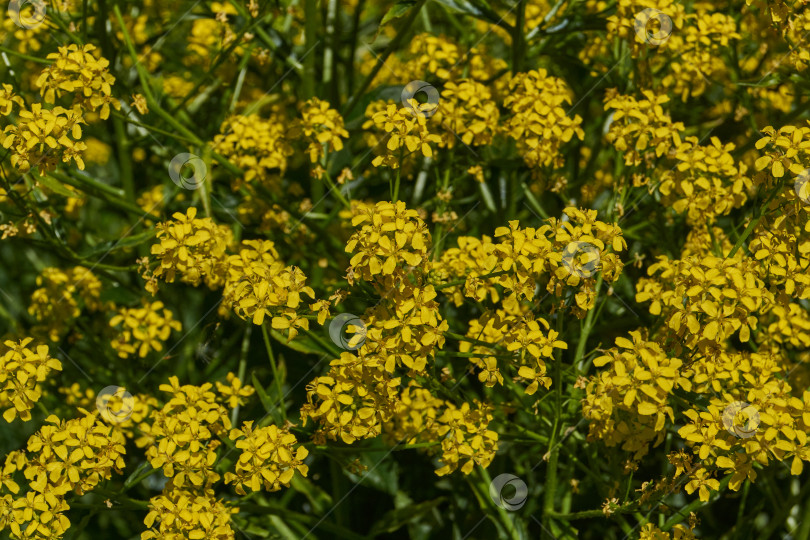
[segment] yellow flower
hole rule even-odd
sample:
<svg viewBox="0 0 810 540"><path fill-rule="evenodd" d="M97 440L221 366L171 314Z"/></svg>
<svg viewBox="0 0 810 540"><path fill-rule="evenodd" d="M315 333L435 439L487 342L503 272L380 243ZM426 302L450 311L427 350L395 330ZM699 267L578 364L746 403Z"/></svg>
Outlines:
<svg viewBox="0 0 810 540"><path fill-rule="evenodd" d="M680 132L684 130L683 123L673 123L661 106L670 100L666 95L656 96L651 90L643 90L642 94L647 99L637 100L631 96L618 95L614 92L608 92L605 104L605 111L613 111L609 129L606 138L616 149L624 154L626 165L639 165L642 161L642 154L649 151L660 157L664 155L673 147L681 145Z"/></svg>
<svg viewBox="0 0 810 540"><path fill-rule="evenodd" d="M465 144L477 146L490 144L498 131L499 113L497 105L492 99L490 91L485 85L473 80L462 80L457 83L449 82L443 88L439 105L436 113L431 121L441 124L445 131L442 135L441 147L453 148L459 139Z"/></svg>
<svg viewBox="0 0 810 540"><path fill-rule="evenodd" d="M5 341L0 349L0 402L11 406L3 412L3 418L10 423L18 415L23 422L31 419L30 411L40 398L42 393L39 384L46 380L52 370L61 371L62 367L59 360L52 358L48 355L49 350L47 345L37 345L35 349L27 347L32 343L33 338L26 338L18 342Z"/></svg>
<svg viewBox="0 0 810 540"><path fill-rule="evenodd" d="M288 141L285 126L287 122L280 114L266 120L254 114L246 116L234 116L224 121L213 141L213 149L227 158L234 164L245 171L244 178L233 185L234 189L240 187L242 181L249 183L256 180L264 184L275 182L274 172L278 171L282 173L286 170L288 158L294 153Z"/></svg>
<svg viewBox="0 0 810 540"><path fill-rule="evenodd" d="M183 282L198 286L202 280L211 290L223 285L226 257L226 250L233 240L232 230L224 225L218 225L210 218L196 218L196 208L190 206L185 215L178 212L172 215L173 220L156 224L158 243L151 246L151 253L159 258L159 265L153 274L171 284L179 273Z"/></svg>
<svg viewBox="0 0 810 540"><path fill-rule="evenodd" d="M438 135L430 133L427 116L412 112L420 106L414 101L410 107L399 107L393 103L381 108L378 104L372 103L366 111L366 116L371 118L363 124L363 129L373 128L382 135L382 139L374 144L374 150L381 153L372 160L372 164L376 167L383 165L396 169L401 166L404 159L414 153L419 153L425 157L429 158L433 157L433 150L430 144L442 142Z"/></svg>
<svg viewBox="0 0 810 540"><path fill-rule="evenodd" d="M4 129L2 143L3 148L12 149L11 164L22 172L27 172L36 165L41 175L57 166L60 157L63 162L74 161L79 168L84 169L83 155L87 145L81 141L82 131L80 124L85 123L80 105L76 105L71 109L66 109L59 106L44 110L41 103L33 103L29 109L23 109L19 112L17 125L9 125Z"/></svg>
<svg viewBox="0 0 810 540"><path fill-rule="evenodd" d="M181 323L174 319L172 312L165 308L162 302L144 302L143 307L139 308L121 308L118 312L110 321L110 326L114 328L120 327L118 335L112 340L111 344L121 358L125 358L135 355L142 358L148 355L150 351L163 351L163 345L168 339L172 330L179 331L183 328Z"/></svg>
<svg viewBox="0 0 810 540"><path fill-rule="evenodd" d="M418 212L406 208L405 203L401 201L394 203L384 201L365 209L353 217L352 226L363 225L349 240L346 247L346 252L355 254L351 257L352 272L367 281L384 280L402 276L408 267L419 267L427 262L427 256L430 246L430 236L426 225L418 216Z"/></svg>
<svg viewBox="0 0 810 540"><path fill-rule="evenodd" d="M287 488L296 471L306 478L309 467L302 462L309 455L305 447L298 445L296 437L285 429L280 429L274 425L253 430L253 421L247 421L241 429L232 429L229 437L242 452L235 465L235 473L226 473L224 482L235 484L236 493L245 496L247 487L250 491L259 491L262 487L271 492L280 490L282 485Z"/></svg>
<svg viewBox="0 0 810 540"><path fill-rule="evenodd" d="M225 385L219 382L216 382L217 391L223 396L228 407L232 409L236 407L247 403L246 398L254 394L256 389L248 385L243 385L242 381L233 373L229 371L227 378L229 385Z"/></svg>
<svg viewBox="0 0 810 540"><path fill-rule="evenodd" d="M503 104L511 111L511 116L506 123L505 130L508 135L517 141L519 151L529 167L563 166L563 154L560 150L561 146L575 137L583 139L585 134L580 126L582 119L579 115L569 118L563 106L572 104L572 94L565 82L561 79L549 75L545 69L514 74L509 83L509 92Z"/></svg>
<svg viewBox="0 0 810 540"><path fill-rule="evenodd" d="M103 120L109 118L111 106L117 110L121 108L120 102L112 96L112 87L116 79L108 71L109 61L104 58L96 58L93 53L98 49L92 44L81 46L73 44L67 46L59 47L58 52L49 54L47 58L53 62L50 66L43 70L36 83L45 102L53 104L65 92L74 94L73 105L88 111L100 111L99 117Z"/></svg>
<svg viewBox="0 0 810 540"><path fill-rule="evenodd" d="M328 102L313 98L301 105L302 120L297 120L290 132L291 137L298 137L310 142L307 151L312 163L317 163L320 157L324 155L326 149L330 151L340 151L343 147L342 138L347 138L349 134L344 128L343 119L338 111L330 107Z"/></svg>

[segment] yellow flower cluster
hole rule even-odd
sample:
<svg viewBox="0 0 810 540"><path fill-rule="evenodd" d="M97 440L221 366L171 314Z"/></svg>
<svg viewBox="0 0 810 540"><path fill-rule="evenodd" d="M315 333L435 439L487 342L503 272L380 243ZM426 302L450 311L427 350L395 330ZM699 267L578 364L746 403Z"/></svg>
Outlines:
<svg viewBox="0 0 810 540"><path fill-rule="evenodd" d="M103 480L110 478L112 471L120 474L125 465L123 457L125 455L124 438L122 434L100 422L95 414L85 414L79 418L65 421L52 415L45 419L46 425L28 440L27 449L30 454L24 473L34 491L48 495L63 496L72 490L80 495L91 490Z"/></svg>
<svg viewBox="0 0 810 540"><path fill-rule="evenodd" d="M150 250L161 259L154 275L172 283L178 273L182 280L195 286L204 281L212 289L222 288L224 307L232 309L240 317L262 326L266 317L271 317L273 329L289 330L289 339L295 338L299 328L308 329L309 321L299 313L306 310L301 301L302 294L314 299L314 291L306 285L307 278L299 268L286 265L280 261L273 242L260 240L243 240L237 248L237 254L229 254L228 250L233 242L232 232L229 227L217 224L209 218L196 218L196 209L192 207L185 214L175 213L172 221L157 224L159 243L154 244Z"/></svg>
<svg viewBox="0 0 810 540"><path fill-rule="evenodd" d="M386 68L379 74L378 78L386 77L391 85L403 85L413 81L433 81L437 79L443 82L458 79L464 75L476 81L490 83L494 94L500 95L505 87L505 81L497 76L508 69L508 64L504 59L487 54L477 47L461 46L447 35L432 35L428 33L418 33L410 40L408 48L401 57L393 55L386 61ZM366 73L373 67L376 57L368 54L362 68Z"/></svg>
<svg viewBox="0 0 810 540"><path fill-rule="evenodd" d="M246 405L248 397L256 393L254 388L245 384L232 373L228 373L226 384L181 385L177 377L169 377L169 383L159 387L171 397L162 406L149 399L149 412L146 416L140 411L133 411L133 420L138 412L137 428L140 434L135 442L138 447L143 448L151 466L162 471L169 480L160 495L151 498L144 523L149 528L140 535L143 540L162 538L234 538L230 515L238 512L238 508L217 498L214 486L222 477L215 469L221 459L219 450L222 443L230 438L242 452L235 466L235 473L225 472L225 483L236 483L236 491L244 496L246 487L256 491L264 483L267 489L288 483L294 470L286 471L290 466L305 475L307 467L300 462L307 455L303 446L290 453L295 437L272 426L253 430L253 421L246 422L242 430L232 429L227 409Z"/></svg>
<svg viewBox="0 0 810 540"><path fill-rule="evenodd" d="M29 348L33 338L27 338L18 342L10 341L5 341L0 349L1 353L0 358L0 407L4 408L3 417L10 424L18 415L23 422L31 420L31 410L43 394L39 384L45 381L52 370L61 371L62 367L60 361L49 356L49 348L45 345L36 345L35 349Z"/></svg>
<svg viewBox="0 0 810 540"><path fill-rule="evenodd" d="M78 266L64 270L56 267L44 268L36 280L37 288L32 294L28 312L42 325L42 329L34 329L46 333L51 341L58 341L69 329L74 320L81 315L82 308L92 313L101 310L104 306L100 299L103 283L87 268Z"/></svg>
<svg viewBox="0 0 810 540"><path fill-rule="evenodd" d="M353 352L345 352L333 362L327 374L314 380L308 387L308 402L301 410L303 422L310 418L320 424L317 438L341 439L346 443L379 435L383 425L395 411L400 378L394 376L398 366L405 366L410 374L424 373L428 360L444 343L444 334L449 325L441 317L434 287L422 285L426 278L430 237L425 225L415 211L407 209L404 203L381 202L373 206L357 208L352 221L357 230L348 241L346 251L354 254L351 260L350 274L370 282L382 299L364 315L363 343L348 342L360 348Z"/></svg>
<svg viewBox="0 0 810 540"><path fill-rule="evenodd" d="M255 393L255 389L248 385L244 385L240 379L233 373L229 372L226 377L227 385L216 381L215 385L219 395L223 396L225 405L229 408L233 409L247 404L247 398Z"/></svg>
<svg viewBox="0 0 810 540"><path fill-rule="evenodd" d="M318 377L307 385L307 403L301 407L302 425L306 426L309 418L320 424L314 436L315 442L322 443L327 439L338 440L350 444L359 439L376 437L382 433L382 424L394 414L400 378L394 378L387 372L380 356L367 353L365 344L356 353L343 352L339 358L332 361L328 372L323 376Z"/></svg>
<svg viewBox="0 0 810 540"><path fill-rule="evenodd" d="M722 57L731 40L740 39L735 19L728 15L697 7L695 13L683 16L684 28L673 31L666 44L667 58L660 58L661 66L665 63L668 70L661 82L663 87L679 95L684 102L690 97L698 97L705 93L712 80L727 80L729 69ZM677 9L673 3L673 9Z"/></svg>
<svg viewBox="0 0 810 540"><path fill-rule="evenodd" d="M94 53L96 47L90 44L81 47L75 44L59 47L58 52L49 54L47 58L54 63L44 69L36 81L36 86L40 88L40 92L45 102L52 104L65 92L74 95L72 106L87 111L100 111L99 116L103 121L109 117L111 106L117 110L121 108L120 102L112 96L112 87L116 79L108 71L109 61L102 57L97 59Z"/></svg>
<svg viewBox="0 0 810 540"><path fill-rule="evenodd" d="M348 241L346 251L353 254L349 273L353 282L355 275L371 283L383 299L366 313L366 351L380 356L382 364L388 373L393 373L397 364L416 372L424 371L428 359L444 344L444 333L449 325L440 315L435 287L426 284L431 237L425 224L414 210L408 210L402 201L395 203L381 202L372 207L358 209L352 220L354 227L360 226Z"/></svg>
<svg viewBox="0 0 810 540"><path fill-rule="evenodd" d="M675 525L672 529L672 533L663 531L652 523L648 523L641 527L639 534L639 540L694 540L697 538L693 531L696 525L691 519L689 527L682 524Z"/></svg>
<svg viewBox="0 0 810 540"><path fill-rule="evenodd" d="M445 130L442 135L441 146L447 148L453 148L458 140L469 146L477 146L490 144L494 136L498 133L500 113L488 87L474 80L467 79L456 82L449 82L442 88L440 105L432 121L440 123Z"/></svg>
<svg viewBox="0 0 810 540"><path fill-rule="evenodd" d="M520 303L516 297L510 296L502 301L503 309L496 309L494 313L487 312L478 319L470 321L466 336L470 341L460 342L459 351L463 353L472 353L468 360L480 370L478 377L480 381L490 387L503 384L504 378L502 371L515 371L515 379L529 382L524 392L528 395L534 395L541 385L546 388L551 387L551 378L547 376L547 367L545 361L552 358L555 349L567 349L567 343L558 339L558 332L550 328L548 322L542 318L535 318L529 307Z"/></svg>
<svg viewBox="0 0 810 540"><path fill-rule="evenodd" d="M403 160L411 154L417 152L428 158L433 157L433 150L430 144L442 142L440 136L429 131L427 114L421 110L434 104L418 104L413 98L408 107L399 107L394 103L372 102L367 108L366 115L369 119L363 125L363 129L374 127L379 134L379 138L375 135L369 139L373 148L378 154L371 162L376 167L383 165L396 169L402 164Z"/></svg>
<svg viewBox="0 0 810 540"><path fill-rule="evenodd" d="M296 446L297 438L287 430L281 429L274 425L253 429L253 421L247 421L241 429L232 429L229 437L242 452L235 465L235 473L225 473L225 482L234 484L236 492L241 495L246 495L246 488L252 491L259 491L263 486L266 491L279 491L282 485L288 487L296 471L306 478L308 467L303 462L309 452L302 446Z"/></svg>
<svg viewBox="0 0 810 540"><path fill-rule="evenodd" d="M654 278L641 278L637 286L636 302L651 302L649 310L652 315L661 315L672 335L680 342L675 346L676 350L693 350L698 348L702 351L722 349L725 342L738 332L739 339L743 342L748 342L752 332L757 329L757 313L765 304L773 302L773 295L758 276L756 262L737 253L734 258L724 258L708 255L692 255L680 260L670 260L665 256L659 256L658 262L649 267L648 272Z"/></svg>
<svg viewBox="0 0 810 540"><path fill-rule="evenodd" d="M366 281L378 283L384 287L390 287L409 273L409 268L422 266L427 262L430 245L430 234L425 223L421 220L415 210L407 209L405 203L401 201L394 203L383 201L359 210L352 218L352 226L361 225L348 241L345 252L353 254L351 260L351 274Z"/></svg>
<svg viewBox="0 0 810 540"><path fill-rule="evenodd" d="M81 124L85 122L80 108L65 109L59 106L49 109L43 108L42 103L33 103L29 109L24 108L18 112L18 124L9 125L4 129L2 144L4 148L12 150L11 164L22 172L28 172L32 167L37 167L41 175L57 166L61 153L61 160L66 163L74 161L80 169L85 169L82 155L86 148L85 143L81 142L82 131Z"/></svg>
<svg viewBox="0 0 810 540"><path fill-rule="evenodd" d="M17 6L19 15L12 15L12 11L7 11L9 16L4 17L0 26L6 36L13 37L21 53L25 54L38 51L42 48L43 42L50 41L41 34L47 35L53 26L47 22L47 16L44 21L38 13L38 4L31 2L20 2ZM16 22L25 23L21 25Z"/></svg>
<svg viewBox="0 0 810 540"><path fill-rule="evenodd" d="M454 68L458 68L463 52L456 43L443 36L436 36L425 33L417 34L411 41L408 51L410 59L403 67L403 77L408 80L422 80L429 74L445 80L450 79Z"/></svg>
<svg viewBox="0 0 810 540"><path fill-rule="evenodd" d="M164 303L158 302L144 302L142 307L136 308L120 308L110 321L110 326L116 329L118 333L111 343L120 358L126 358L136 355L141 358L145 357L152 351L163 351L163 345L168 339L172 330L178 331L182 330L182 324L175 319L171 311L164 308Z"/></svg>
<svg viewBox="0 0 810 540"><path fill-rule="evenodd" d="M495 249L498 259L497 265L489 271L503 272L496 282L519 297L532 299L539 283L547 276L547 291L560 297L563 287L568 286L580 288L575 297L577 307L583 311L592 310L595 300L595 285L597 274L601 273L606 281L613 282L619 278L623 265L616 253L627 248L619 226L596 220L597 214L595 210L582 210L570 207L563 210L568 219L564 220L550 219L548 224L537 229L529 227L522 229L517 221L511 221L508 227L499 227L495 232L495 238L503 238Z"/></svg>
<svg viewBox="0 0 810 540"><path fill-rule="evenodd" d="M3 84L0 93L0 114L7 117L13 115L15 106L19 108L16 114L16 123L5 126L1 140L3 147L12 151L11 164L24 174L36 166L41 175L56 168L60 160L65 163L73 161L80 169L84 169L83 155L88 146L81 141L82 133L81 124L88 123L85 114L100 111L99 115L103 120L109 117L111 107L120 109L120 103L112 95L112 89L115 79L108 71L108 60L94 57L95 46L89 44L81 47L74 44L59 48L58 52L49 54L47 59L52 63L42 71L34 81L34 85L39 88L43 102L26 105L25 101L15 94L11 85ZM67 107L53 106L62 93L70 94L73 98Z"/></svg>
<svg viewBox="0 0 810 540"><path fill-rule="evenodd" d="M0 115L5 116L9 116L13 113L15 104L19 108L24 108L25 104L24 100L14 92L13 86L9 84L3 83L0 87Z"/></svg>
<svg viewBox="0 0 810 540"><path fill-rule="evenodd" d="M62 420L52 415L45 419L45 425L27 441L27 452L15 451L7 455L2 475L2 486L13 494L0 495L0 528L7 529L12 540L44 540L62 537L70 526L70 522L65 514L70 508L66 498L70 492L81 496L105 480L110 480L112 472L121 473L125 465L123 458L125 454L124 437L112 428L99 423L96 416L80 409L82 416L72 420ZM13 478L18 472L24 477L29 490L21 493L20 486Z"/></svg>
<svg viewBox="0 0 810 540"><path fill-rule="evenodd" d="M475 464L485 468L489 466L498 448L498 433L487 428L493 418L490 406L477 402L474 407L465 402L459 408L449 403L445 403L446 407L437 421L436 439L441 440L442 455L440 459L443 466L435 471L438 476L443 476L451 473L460 468L461 472L465 474L471 473Z"/></svg>
<svg viewBox="0 0 810 540"><path fill-rule="evenodd" d="M519 151L529 167L562 167L563 159L560 149L563 144L575 137L584 139L584 132L580 126L582 119L578 114L570 118L564 107L572 104L572 93L563 80L549 75L545 69L516 74L509 82L509 93L504 102L511 115L506 121L504 129L507 134L517 141Z"/></svg>
<svg viewBox="0 0 810 540"><path fill-rule="evenodd" d="M607 446L621 446L622 450L633 452L633 459L638 460L648 452L651 443L658 445L663 441L666 434L665 423L667 417L674 423L674 410L672 404L674 389L691 390L692 382L681 374L683 362L679 359L668 357L659 344L643 338L639 331L630 332L630 339L622 337L616 338L616 346L594 360L595 367L609 366L589 381L586 390L587 394L582 404L583 415L590 420L588 437L602 439Z"/></svg>
<svg viewBox="0 0 810 540"><path fill-rule="evenodd" d="M712 366L711 370L696 370L695 380L703 381L697 391L706 392L709 385L715 391L705 408L685 410L688 421L678 432L701 461L689 475L690 483L685 487L690 494L698 488L701 501L708 498L708 489L717 489L714 474L725 475L731 473L729 487L736 492L747 478L752 481L757 478L756 464L765 466L774 459L778 461L791 460L790 473L797 476L803 472L803 462L810 461L810 448L806 435L809 428L810 392L798 393L782 379L786 374L777 357L768 354L746 353L728 353L720 356L713 366L705 360L700 364Z"/></svg>
<svg viewBox="0 0 810 540"><path fill-rule="evenodd" d="M612 111L612 117L606 139L619 151L625 154L625 164L635 166L641 164L646 153L653 152L658 157L667 154L672 147L677 147L681 145L680 133L685 129L681 122L673 123L669 115L665 113L662 105L670 101L666 95L657 95L648 89L641 92L646 99L638 100L631 96L618 95L614 92L608 92L605 103L605 111Z"/></svg>
<svg viewBox="0 0 810 540"><path fill-rule="evenodd" d="M463 305L466 296L474 299L480 303L488 298L494 303L500 301L500 293L493 283L480 277L490 273L498 266L498 256L496 252L496 246L490 236L483 235L479 237L461 236L457 238L458 247L451 247L443 251L439 264L434 268L434 273L440 276L442 281L446 282L442 292L451 297L456 307ZM456 285L452 284L455 277L465 280L464 285Z"/></svg>
<svg viewBox="0 0 810 540"><path fill-rule="evenodd" d="M497 303L499 295L493 284L497 284L518 297L532 300L538 286L544 282L549 293L560 296L565 286L578 287L575 299L581 314L593 307L595 299L595 284L599 273L608 282L617 281L624 266L616 254L627 248L620 227L597 220L596 210L585 211L570 207L564 210L567 220L552 219L540 228L521 228L518 221L511 221L508 227L499 227L495 232L495 238L501 240L496 244L488 237L478 238L459 237L459 248L450 248L443 255L438 270L445 280L453 277L465 279L464 295L455 284L447 290L459 306L465 296L481 302L488 296Z"/></svg>
<svg viewBox="0 0 810 540"><path fill-rule="evenodd" d="M225 300L238 316L257 325L262 325L266 316L272 318L272 328L282 330L289 330L289 339L295 338L298 328L308 329L308 319L300 317L301 296L306 295L314 299L314 290L306 285L307 277L299 268L285 265L277 259L278 255L271 241L243 241L238 254L228 257L228 279L225 285Z"/></svg>
<svg viewBox="0 0 810 540"><path fill-rule="evenodd" d="M287 160L293 153L293 149L288 141L285 126L287 122L278 113L265 120L256 114L246 115L238 115L225 120L220 128L220 133L214 137L213 149L245 172L244 176L241 180L249 183L255 180L263 184L273 183L276 173L283 173L287 167ZM233 188L238 188L241 183L236 183Z"/></svg>
<svg viewBox="0 0 810 540"><path fill-rule="evenodd" d="M214 436L221 434L225 435L231 427L229 417L220 397L212 391L213 385L207 382L201 386L180 385L177 377L169 377L169 384L160 385L160 390L170 394L171 398L161 407L151 411L149 419L138 426L142 436L135 441L140 448L147 447L146 456L153 468L162 469L164 475L173 480L173 486L182 487L205 488L219 480L220 475L213 470L216 460L216 450L220 444Z"/></svg>
<svg viewBox="0 0 810 540"><path fill-rule="evenodd" d="M719 215L727 215L734 209L742 206L748 200L747 195L754 182L746 175L747 167L743 162L737 165L731 153L735 147L733 143L723 145L718 138L712 136L710 145L700 145L696 137L686 137L684 142L675 149L674 157L678 162L675 168L662 174L659 190L665 196L664 201L679 213L686 212L689 223L700 224L713 223Z"/></svg>
<svg viewBox="0 0 810 540"><path fill-rule="evenodd" d="M143 523L150 529L141 533L141 540L181 540L195 538L208 538L220 540L234 540L235 534L230 524L231 515L238 512L239 508L227 506L223 501L216 499L213 489L200 490L196 492L190 492L180 489L173 489L150 500L149 511Z"/></svg>
<svg viewBox="0 0 810 540"><path fill-rule="evenodd" d="M307 150L312 163L317 163L321 157L325 155L326 151L339 151L343 149L342 138L347 138L349 134L345 129L343 119L338 111L330 107L328 102L316 98L312 98L301 105L301 113L302 119L293 124L289 136L303 139L309 143Z"/></svg>
<svg viewBox="0 0 810 540"><path fill-rule="evenodd" d="M402 390L396 413L385 427L385 435L393 443L436 443L436 448L429 447L427 452L440 454L439 459L441 466L434 472L439 476L444 476L460 469L463 474L470 474L475 466L488 467L498 449L498 433L487 428L492 419L491 408L477 401L473 406L465 402L459 407L448 401L437 398L424 388L412 384Z"/></svg>
<svg viewBox="0 0 810 540"><path fill-rule="evenodd" d="M195 19L192 24L189 39L189 51L194 53L192 61L202 63L208 70L211 62L221 48L225 48L231 45L236 37L229 23L229 16L238 15L236 8L227 2L212 2L210 8L215 17L203 17Z"/></svg>
<svg viewBox="0 0 810 540"><path fill-rule="evenodd" d="M684 6L675 0L663 0L659 1L643 0L619 0L616 4L616 12L607 18L607 39L610 43L615 36L631 44L634 56L650 50L650 44L657 48L670 48L669 39L672 34L681 30L684 24Z"/></svg>
<svg viewBox="0 0 810 540"><path fill-rule="evenodd" d="M197 209L191 206L185 214L178 212L172 215L173 220L156 224L158 242L152 246L151 253L158 258L159 264L153 274L169 283L174 282L178 274L183 282L196 286L203 282L211 289L222 287L226 260L226 250L233 242L233 235L231 229L224 225L218 225L210 218L196 218Z"/></svg>
<svg viewBox="0 0 810 540"><path fill-rule="evenodd" d="M810 164L810 141L810 126L800 126L786 125L777 130L770 126L763 128L762 133L765 135L756 141L756 149L761 150L768 148L756 161L755 168L759 171L767 169L773 177L778 179L784 177L788 171L794 175L801 175Z"/></svg>

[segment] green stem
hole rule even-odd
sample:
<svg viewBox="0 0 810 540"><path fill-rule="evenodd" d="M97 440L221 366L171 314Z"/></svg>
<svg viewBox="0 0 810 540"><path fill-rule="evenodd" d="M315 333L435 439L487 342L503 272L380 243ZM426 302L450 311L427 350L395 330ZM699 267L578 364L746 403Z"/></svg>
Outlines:
<svg viewBox="0 0 810 540"><path fill-rule="evenodd" d="M190 140L175 133L152 126L132 119L117 111L112 110L111 115L120 118L128 123L145 129L151 132L166 136L187 144L194 144L195 141Z"/></svg>
<svg viewBox="0 0 810 540"><path fill-rule="evenodd" d="M404 39L407 32L419 14L426 1L427 0L418 0L417 4L411 9L407 17L399 28L396 36L391 41L381 55L380 54L375 65L346 104L343 114L343 118L348 118L354 109L359 104L360 99L369 87L383 66L388 57L392 54L394 50L397 50Z"/></svg>
<svg viewBox="0 0 810 540"><path fill-rule="evenodd" d="M29 61L42 64L46 64L48 65L53 62L50 60L44 59L20 53L12 49L6 47L0 46L0 51L20 58Z"/></svg>
<svg viewBox="0 0 810 540"><path fill-rule="evenodd" d="M160 221L161 218L150 213L138 206L122 199L104 189L98 187L97 183L90 182L85 176L79 179L53 171L49 175L68 185L76 188L88 194L99 198L110 204L133 214L150 219L154 221Z"/></svg>
<svg viewBox="0 0 810 540"><path fill-rule="evenodd" d="M466 279L462 280L457 280L441 284L434 285L434 290L440 290L445 288L454 286L463 285L466 283ZM510 273L510 271L500 271L498 272L493 272L480 276L476 276L480 279L486 279L503 275Z"/></svg>
<svg viewBox="0 0 810 540"><path fill-rule="evenodd" d="M596 310L592 308L587 314L578 342L573 367L578 370L578 365L584 355L587 342L589 335L593 328L595 322L593 322ZM601 273L598 276L595 289L595 293L597 300L603 281L603 277Z"/></svg>
<svg viewBox="0 0 810 540"><path fill-rule="evenodd" d="M601 509L590 510L570 513L560 513L553 511L549 511L549 516L558 519L569 521L581 519L598 518L605 519L605 512ZM631 504L626 506L611 509L611 513L618 514L631 513L638 509L638 504Z"/></svg>
<svg viewBox="0 0 810 540"><path fill-rule="evenodd" d="M766 209L770 202L780 190L782 186L781 180L774 189L769 195L769 196L759 208L755 219L750 222L732 249L729 253L728 258L733 257L748 237L754 230L764 215Z"/></svg>
<svg viewBox="0 0 810 540"><path fill-rule="evenodd" d="M271 366L271 368L278 395L279 405L283 419L286 420L286 408L284 402L283 386L280 378L275 355L274 355L266 326L262 324L262 333L265 346Z"/></svg>
<svg viewBox="0 0 810 540"><path fill-rule="evenodd" d="M334 182L326 169L325 170L323 177L330 188L330 191L333 192L344 206L344 207L351 210L351 204L344 196L337 185ZM317 183L317 180L314 182Z"/></svg>
<svg viewBox="0 0 810 540"><path fill-rule="evenodd" d="M304 60L304 68L302 84L302 99L307 100L315 95L315 64L317 56L312 49L316 46L319 40L317 36L318 32L318 13L317 0L304 0L305 4L304 8L305 36L305 46L308 53Z"/></svg>
<svg viewBox="0 0 810 540"><path fill-rule="evenodd" d="M245 379L246 365L253 325L251 324L246 325L246 326L242 341L240 353L240 359L237 376L240 382L244 383ZM237 423L240 407L238 403L237 404L232 411L231 418L231 425L235 427Z"/></svg>
<svg viewBox="0 0 810 540"><path fill-rule="evenodd" d="M519 0L516 12L516 19L512 37L512 51L513 55L512 62L512 74L520 72L523 64L524 56L523 50L524 48L524 31L526 4L526 0Z"/></svg>
<svg viewBox="0 0 810 540"><path fill-rule="evenodd" d="M554 510L554 501L557 485L558 446L557 442L562 420L562 380L561 375L562 351L558 349L555 352L554 375L553 383L556 387L555 418L551 436L549 441L548 460L548 464L545 487L543 511L546 518L550 517L548 514ZM563 330L563 312L561 310L557 312L557 332L561 337Z"/></svg>
<svg viewBox="0 0 810 540"><path fill-rule="evenodd" d="M124 126L123 122L119 116L113 116L113 121L116 143L120 176L121 180L127 199L131 202L135 202L135 192L132 165L130 151L130 146Z"/></svg>
<svg viewBox="0 0 810 540"><path fill-rule="evenodd" d="M395 181L393 189L392 198L392 202L396 203L398 201L398 197L400 185L401 175L401 170L402 164L400 158L400 166L397 168L396 173Z"/></svg>

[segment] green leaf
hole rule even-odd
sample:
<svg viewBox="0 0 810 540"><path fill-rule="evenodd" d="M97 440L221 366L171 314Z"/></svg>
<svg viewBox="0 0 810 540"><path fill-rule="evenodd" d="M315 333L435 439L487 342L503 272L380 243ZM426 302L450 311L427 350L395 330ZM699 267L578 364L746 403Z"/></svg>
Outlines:
<svg viewBox="0 0 810 540"><path fill-rule="evenodd" d="M80 255L85 259L94 258L100 255L104 255L114 250L137 246L145 242L155 238L156 232L153 228L150 230L134 235L119 239L103 242L97 245L91 250Z"/></svg>
<svg viewBox="0 0 810 540"><path fill-rule="evenodd" d="M333 504L333 499L329 494L307 478L301 476L296 473L291 482L291 488L305 496L312 506L314 515L320 515L326 512Z"/></svg>
<svg viewBox="0 0 810 540"><path fill-rule="evenodd" d="M49 176L40 176L36 181L43 186L57 194L67 197L82 198L82 195L68 188L63 184L54 178Z"/></svg>
<svg viewBox="0 0 810 540"><path fill-rule="evenodd" d="M265 410L272 418L276 424L281 425L282 423L279 413L279 410L282 405L281 402L281 396L279 396L279 403L275 404L262 385L258 380L254 374L251 375L252 384ZM275 388L271 384L270 388Z"/></svg>
<svg viewBox="0 0 810 540"><path fill-rule="evenodd" d="M453 11L470 15L481 20L488 20L480 9L468 2L463 0L458 1L454 0L435 0L439 3L447 7ZM491 9L489 5L485 2L482 2L486 8Z"/></svg>
<svg viewBox="0 0 810 540"><path fill-rule="evenodd" d="M288 340L287 336L284 335L278 331L271 329L270 334L275 340L289 348L302 353L322 355L325 353L323 349L312 344L312 341L307 338L306 336L299 333L294 340Z"/></svg>
<svg viewBox="0 0 810 540"><path fill-rule="evenodd" d="M151 465L147 462L142 462L139 466L126 480L124 483L124 488L125 490L132 486L136 479L144 473L147 469L151 469Z"/></svg>
<svg viewBox="0 0 810 540"><path fill-rule="evenodd" d="M374 536L385 533L391 533L406 525L410 522L431 511L445 501L446 497L440 497L435 499L410 505L392 510L386 513L372 528L370 532L370 536Z"/></svg>
<svg viewBox="0 0 810 540"><path fill-rule="evenodd" d="M416 1L407 0L398 2L390 8L381 21L380 26L384 25L393 19L401 17L407 13L416 3Z"/></svg>
<svg viewBox="0 0 810 540"><path fill-rule="evenodd" d="M365 452L358 458L361 463L367 467L366 471L362 472L358 475L350 472L344 468L343 472L349 478L351 482L389 494L393 496L397 493L399 482L397 461L389 459L385 459L390 452L390 448L384 446L380 443L380 452Z"/></svg>

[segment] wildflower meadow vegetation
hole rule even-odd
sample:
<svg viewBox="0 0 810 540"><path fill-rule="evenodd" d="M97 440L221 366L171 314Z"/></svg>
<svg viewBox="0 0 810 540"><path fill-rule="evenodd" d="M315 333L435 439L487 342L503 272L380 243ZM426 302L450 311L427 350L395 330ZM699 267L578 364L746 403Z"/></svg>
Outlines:
<svg viewBox="0 0 810 540"><path fill-rule="evenodd" d="M805 0L2 0L0 31L0 537L16 540L281 539L810 539L810 229L810 4Z"/></svg>

